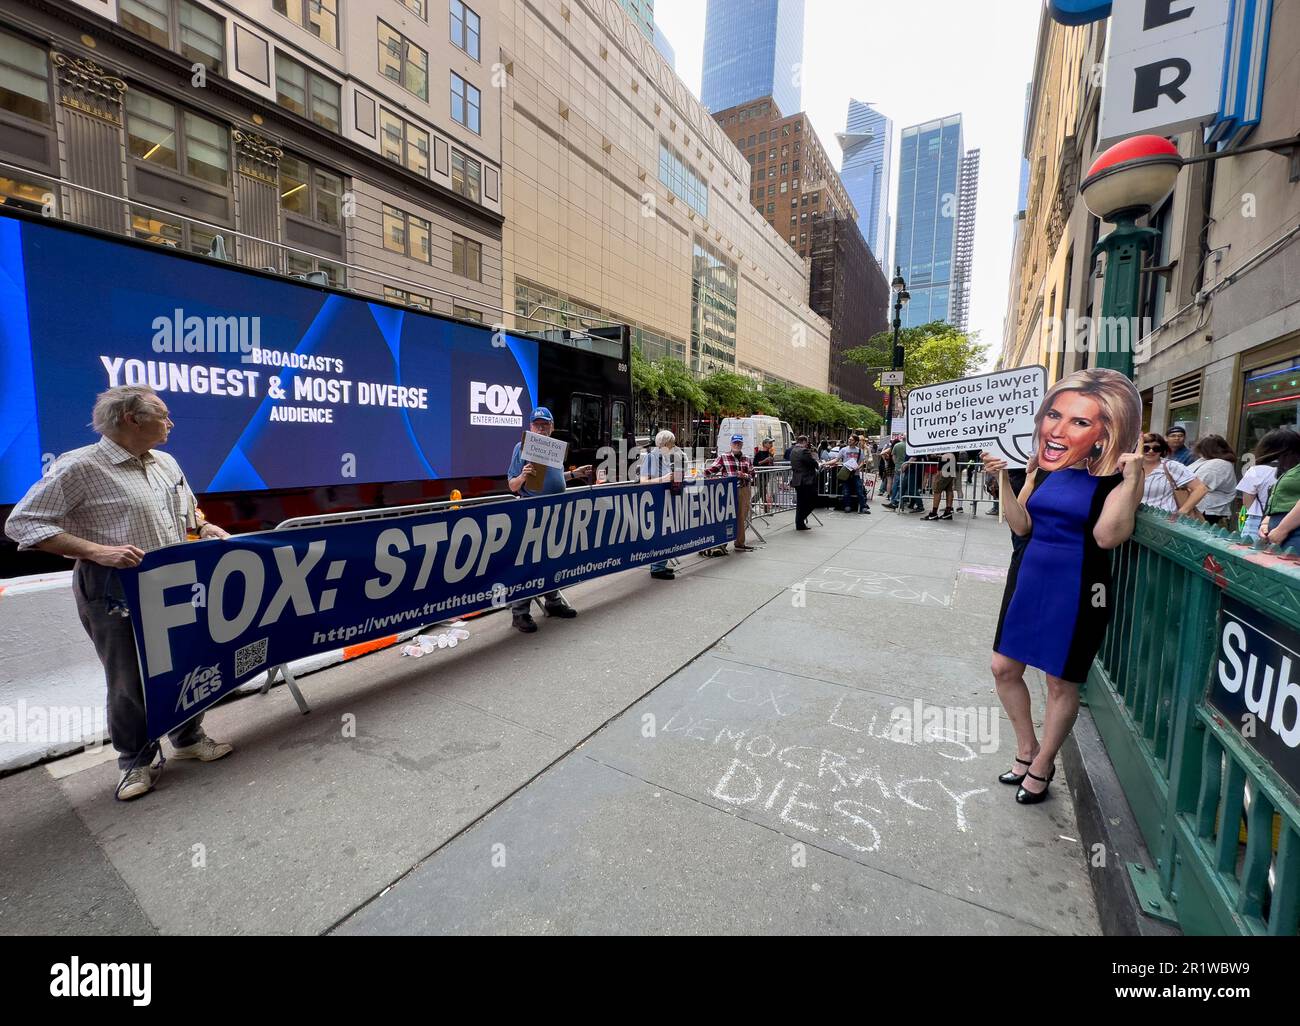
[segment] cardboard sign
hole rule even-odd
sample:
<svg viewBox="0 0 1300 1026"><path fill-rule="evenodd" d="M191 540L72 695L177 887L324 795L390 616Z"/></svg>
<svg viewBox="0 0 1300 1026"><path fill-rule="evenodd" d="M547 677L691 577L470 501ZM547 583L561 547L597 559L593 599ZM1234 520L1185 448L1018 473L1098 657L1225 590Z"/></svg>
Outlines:
<svg viewBox="0 0 1300 1026"><path fill-rule="evenodd" d="M524 462L559 469L564 469L568 443L561 439L532 432L525 432L523 437L522 456Z"/></svg>
<svg viewBox="0 0 1300 1026"><path fill-rule="evenodd" d="M906 444L908 455L943 453L981 448L997 453L1012 467L1025 467L1031 454L1035 431L1034 419L1047 390L1047 369L1041 366L1029 366L913 389L908 396Z"/></svg>

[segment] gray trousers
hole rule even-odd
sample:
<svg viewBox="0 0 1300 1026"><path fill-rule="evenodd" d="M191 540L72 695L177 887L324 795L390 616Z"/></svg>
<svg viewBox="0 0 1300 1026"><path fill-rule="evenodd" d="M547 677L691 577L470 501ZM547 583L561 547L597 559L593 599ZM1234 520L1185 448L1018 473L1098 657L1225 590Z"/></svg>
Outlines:
<svg viewBox="0 0 1300 1026"><path fill-rule="evenodd" d="M533 600L532 598L511 604L512 616L521 616L529 613L531 604ZM558 590L542 595L544 606L553 606L562 604L562 598Z"/></svg>
<svg viewBox="0 0 1300 1026"><path fill-rule="evenodd" d="M151 764L159 747L148 736L144 695L131 619L125 615L124 594L116 570L78 559L73 574L73 588L80 620L91 640L104 667L107 687L107 717L111 742L118 754L118 767L123 770ZM173 745L180 747L196 743L203 734L200 714L168 735Z"/></svg>

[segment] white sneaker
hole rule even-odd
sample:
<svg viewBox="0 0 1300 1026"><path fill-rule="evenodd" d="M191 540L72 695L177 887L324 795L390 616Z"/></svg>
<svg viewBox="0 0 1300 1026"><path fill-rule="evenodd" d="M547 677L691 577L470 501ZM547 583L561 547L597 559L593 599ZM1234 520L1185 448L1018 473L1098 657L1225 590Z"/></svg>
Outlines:
<svg viewBox="0 0 1300 1026"><path fill-rule="evenodd" d="M156 781L156 775L153 768L148 766L141 766L129 771L121 772L115 796L118 800L127 801L143 796L153 789Z"/></svg>
<svg viewBox="0 0 1300 1026"><path fill-rule="evenodd" d="M191 745L182 747L174 747L172 758L177 760L196 759L202 762L210 762L220 759L233 752L233 746L228 743L217 742L205 735L197 742Z"/></svg>

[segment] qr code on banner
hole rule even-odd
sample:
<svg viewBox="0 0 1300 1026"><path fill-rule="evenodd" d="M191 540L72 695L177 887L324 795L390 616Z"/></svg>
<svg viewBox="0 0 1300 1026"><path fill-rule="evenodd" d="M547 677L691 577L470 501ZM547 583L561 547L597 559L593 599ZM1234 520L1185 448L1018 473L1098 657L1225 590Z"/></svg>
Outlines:
<svg viewBox="0 0 1300 1026"><path fill-rule="evenodd" d="M235 652L235 677L239 678L263 665L267 660L268 639L264 638L241 648Z"/></svg>

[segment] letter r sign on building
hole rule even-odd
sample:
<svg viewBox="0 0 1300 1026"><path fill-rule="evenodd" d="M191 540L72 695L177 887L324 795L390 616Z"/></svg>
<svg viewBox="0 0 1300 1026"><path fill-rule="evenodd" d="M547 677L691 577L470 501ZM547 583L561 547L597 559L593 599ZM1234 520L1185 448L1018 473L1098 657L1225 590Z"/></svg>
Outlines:
<svg viewBox="0 0 1300 1026"><path fill-rule="evenodd" d="M1111 8L1106 61L1106 88L1103 94L1098 145L1099 149L1138 134L1172 135L1215 123L1222 107L1224 70L1228 41L1231 0L1116 0ZM1081 17L1084 7L1099 8L1098 4L1075 3Z"/></svg>

